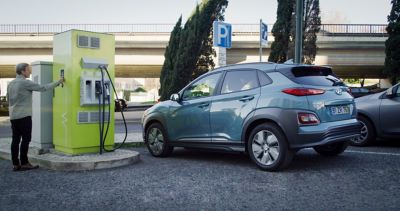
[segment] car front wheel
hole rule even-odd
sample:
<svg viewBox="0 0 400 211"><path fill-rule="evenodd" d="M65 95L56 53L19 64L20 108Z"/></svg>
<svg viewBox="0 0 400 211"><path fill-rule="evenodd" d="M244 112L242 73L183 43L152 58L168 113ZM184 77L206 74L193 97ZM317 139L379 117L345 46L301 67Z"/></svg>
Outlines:
<svg viewBox="0 0 400 211"><path fill-rule="evenodd" d="M150 125L146 131L146 145L149 151L153 156L158 157L164 157L168 156L172 153L173 149L173 147L172 146L168 146L168 142L166 134L164 129L162 125L158 123L154 123Z"/></svg>
<svg viewBox="0 0 400 211"><path fill-rule="evenodd" d="M290 150L288 147L287 141L285 137L279 127L274 124L270 123L265 123L260 125L259 125L253 129L249 137L247 144L248 152L252 160L257 166L263 170L274 171L282 169L289 165L294 155L294 151Z"/></svg>

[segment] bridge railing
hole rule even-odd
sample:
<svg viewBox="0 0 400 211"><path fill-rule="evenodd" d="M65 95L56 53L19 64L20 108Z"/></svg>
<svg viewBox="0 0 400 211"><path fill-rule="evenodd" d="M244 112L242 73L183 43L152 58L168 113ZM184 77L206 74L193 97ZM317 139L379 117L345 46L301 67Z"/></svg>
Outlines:
<svg viewBox="0 0 400 211"><path fill-rule="evenodd" d="M321 26L320 33L327 36L350 36L348 35L357 36L387 36L387 32L386 29L387 25L383 24L322 24Z"/></svg>
<svg viewBox="0 0 400 211"><path fill-rule="evenodd" d="M21 35L32 35L30 36L50 35L73 29L77 29L91 31L118 34L145 34L162 35L169 34L172 30L175 24L0 24L0 35L12 35L16 36ZM321 26L320 34L324 36L387 36L386 29L387 25L383 24L322 24ZM232 24L232 27L234 35L245 36L251 36L258 35L259 31L259 24ZM268 25L269 32L271 32L273 25Z"/></svg>

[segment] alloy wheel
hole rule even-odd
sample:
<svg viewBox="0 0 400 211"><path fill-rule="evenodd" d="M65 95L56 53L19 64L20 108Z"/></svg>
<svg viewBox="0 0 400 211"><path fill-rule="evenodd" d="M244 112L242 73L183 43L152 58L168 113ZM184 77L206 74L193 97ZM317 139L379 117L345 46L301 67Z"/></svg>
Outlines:
<svg viewBox="0 0 400 211"><path fill-rule="evenodd" d="M355 138L352 138L351 141L355 143L360 144L364 142L365 142L368 137L368 129L366 125L363 121L360 121L360 122L362 125L361 131L359 136Z"/></svg>
<svg viewBox="0 0 400 211"><path fill-rule="evenodd" d="M164 138L162 133L160 129L153 127L155 128L151 128L150 132L149 130L148 140L150 149L157 155L162 153L162 151L164 144Z"/></svg>
<svg viewBox="0 0 400 211"><path fill-rule="evenodd" d="M277 159L278 159L279 155L279 143L277 138L271 131L267 130L260 130L254 137L252 141L252 148L253 154L257 161L263 165L267 165L268 166L274 164Z"/></svg>

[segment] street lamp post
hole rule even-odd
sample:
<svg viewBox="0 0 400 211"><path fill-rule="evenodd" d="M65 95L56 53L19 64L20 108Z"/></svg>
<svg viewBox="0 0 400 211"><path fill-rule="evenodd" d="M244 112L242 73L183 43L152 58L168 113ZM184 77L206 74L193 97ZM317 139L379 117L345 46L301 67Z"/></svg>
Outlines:
<svg viewBox="0 0 400 211"><path fill-rule="evenodd" d="M296 3L296 28L295 47L295 63L301 63L302 59L302 45L303 29L302 25L303 19L303 0L297 0Z"/></svg>

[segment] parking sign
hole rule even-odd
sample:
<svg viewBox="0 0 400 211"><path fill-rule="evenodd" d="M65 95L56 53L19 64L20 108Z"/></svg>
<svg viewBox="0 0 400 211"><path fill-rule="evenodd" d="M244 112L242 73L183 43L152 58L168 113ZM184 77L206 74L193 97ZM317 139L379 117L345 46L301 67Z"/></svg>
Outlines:
<svg viewBox="0 0 400 211"><path fill-rule="evenodd" d="M222 22L214 21L213 24L213 45L217 47L230 48L231 48L232 44L232 26L231 24Z"/></svg>

